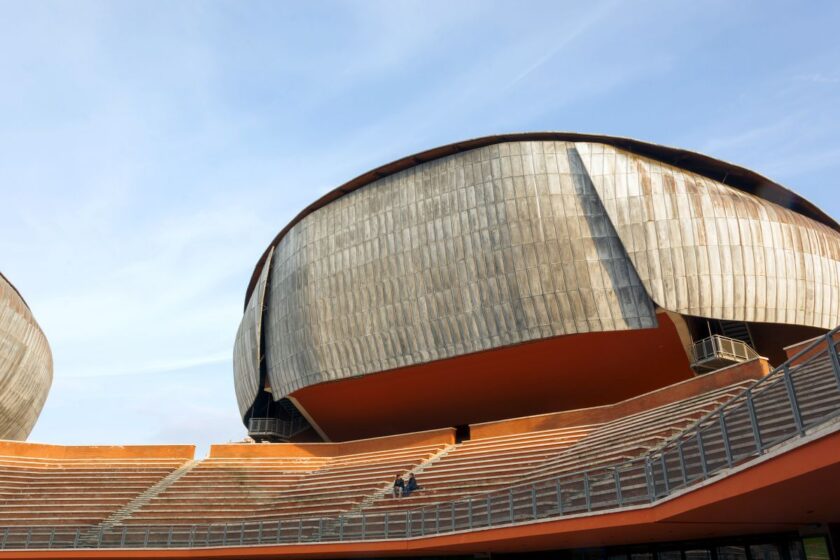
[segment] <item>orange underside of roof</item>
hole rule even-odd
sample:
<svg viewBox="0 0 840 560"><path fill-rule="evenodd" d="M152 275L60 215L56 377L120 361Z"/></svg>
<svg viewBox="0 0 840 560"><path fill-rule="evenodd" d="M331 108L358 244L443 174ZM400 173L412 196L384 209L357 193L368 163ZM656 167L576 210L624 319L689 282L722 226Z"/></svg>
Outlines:
<svg viewBox="0 0 840 560"><path fill-rule="evenodd" d="M738 535L792 531L810 523L840 521L840 505L835 492L828 492L840 478L840 432L835 431L821 438L771 458L695 490L649 507L612 513L595 514L522 525L415 539L363 542L200 549L66 550L0 551L0 558L88 558L111 559L136 558L325 558L446 554L465 554L481 552L515 552L683 540Z"/></svg>
<svg viewBox="0 0 840 560"><path fill-rule="evenodd" d="M557 337L349 379L310 386L295 392L291 395L329 440L340 441L460 425L610 404L694 377L674 324L666 314L658 314L659 326L654 329L602 332Z"/></svg>

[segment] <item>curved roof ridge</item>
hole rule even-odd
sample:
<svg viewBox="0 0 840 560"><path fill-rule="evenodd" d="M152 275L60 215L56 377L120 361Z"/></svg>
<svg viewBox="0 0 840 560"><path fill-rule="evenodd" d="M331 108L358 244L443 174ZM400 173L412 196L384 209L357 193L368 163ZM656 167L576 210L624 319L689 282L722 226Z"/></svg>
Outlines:
<svg viewBox="0 0 840 560"><path fill-rule="evenodd" d="M26 308L31 310L31 309L25 299L20 292L12 282L0 271L0 278L8 284L17 295L23 303Z"/></svg>
<svg viewBox="0 0 840 560"><path fill-rule="evenodd" d="M486 136L460 141L425 150L387 163L362 174L330 191L302 210L276 235L257 262L246 291L245 306L255 285L259 270L271 248L277 245L290 229L308 215L341 197L380 179L423 163L475 149L505 142L550 141L592 142L614 146L633 153L693 172L790 209L840 232L840 225L811 202L783 186L758 173L744 167L717 159L698 152L623 137L597 134L556 131L510 133Z"/></svg>

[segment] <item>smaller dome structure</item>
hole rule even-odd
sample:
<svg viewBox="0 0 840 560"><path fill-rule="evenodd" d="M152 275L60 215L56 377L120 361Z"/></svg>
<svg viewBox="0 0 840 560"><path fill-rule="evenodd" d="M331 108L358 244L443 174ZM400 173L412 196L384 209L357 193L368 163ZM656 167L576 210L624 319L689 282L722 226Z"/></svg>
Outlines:
<svg viewBox="0 0 840 560"><path fill-rule="evenodd" d="M51 386L53 371L52 355L46 338L25 301L14 286L0 273L0 439L15 440L26 440L39 416Z"/></svg>

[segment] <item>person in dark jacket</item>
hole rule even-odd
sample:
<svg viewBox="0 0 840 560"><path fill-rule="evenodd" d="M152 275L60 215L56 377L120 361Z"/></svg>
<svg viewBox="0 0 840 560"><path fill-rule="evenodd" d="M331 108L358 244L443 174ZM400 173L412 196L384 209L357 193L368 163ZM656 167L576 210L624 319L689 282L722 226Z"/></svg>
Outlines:
<svg viewBox="0 0 840 560"><path fill-rule="evenodd" d="M397 474L394 481L393 488L393 495L395 498L399 497L405 493L405 483L401 476Z"/></svg>
<svg viewBox="0 0 840 560"><path fill-rule="evenodd" d="M415 475L411 473L408 481L403 491L403 496L408 496L415 491L422 489L417 482Z"/></svg>

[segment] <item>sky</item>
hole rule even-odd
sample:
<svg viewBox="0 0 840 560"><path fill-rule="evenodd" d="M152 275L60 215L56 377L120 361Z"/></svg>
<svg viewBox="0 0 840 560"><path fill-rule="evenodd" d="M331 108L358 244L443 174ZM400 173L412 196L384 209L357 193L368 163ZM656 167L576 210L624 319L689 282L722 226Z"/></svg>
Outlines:
<svg viewBox="0 0 840 560"><path fill-rule="evenodd" d="M0 2L0 269L22 292L49 340L54 358L54 384L30 441L64 444L196 443L202 455L210 443L241 440L245 434L234 398L231 357L246 287L254 265L272 238L294 215L325 192L376 166L421 150L477 136L516 131L557 130L613 134L699 151L753 169L797 192L840 219L840 2L708 1L556 2L429 1L345 2Z"/></svg>

